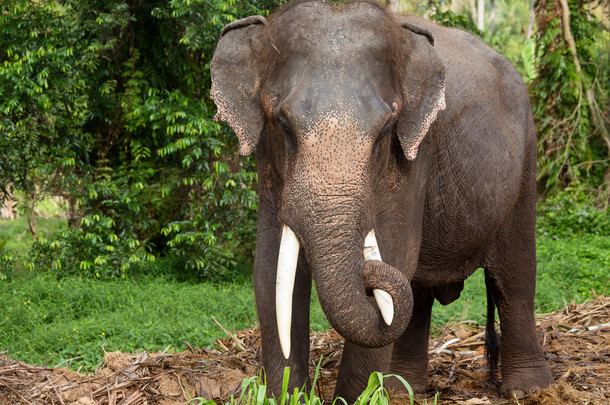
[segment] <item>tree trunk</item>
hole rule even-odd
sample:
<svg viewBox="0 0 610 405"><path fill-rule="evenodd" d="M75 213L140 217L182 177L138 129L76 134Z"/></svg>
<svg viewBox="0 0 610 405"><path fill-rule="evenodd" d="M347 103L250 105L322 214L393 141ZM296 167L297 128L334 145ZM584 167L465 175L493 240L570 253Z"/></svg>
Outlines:
<svg viewBox="0 0 610 405"><path fill-rule="evenodd" d="M400 0L386 0L385 4L388 9L395 13L398 13Z"/></svg>
<svg viewBox="0 0 610 405"><path fill-rule="evenodd" d="M16 203L9 185L4 195L4 199L0 208L0 218L5 219L13 220L17 217L16 212Z"/></svg>
<svg viewBox="0 0 610 405"><path fill-rule="evenodd" d="M484 0L478 0L477 11L477 28L482 31L484 30L484 18L485 4Z"/></svg>
<svg viewBox="0 0 610 405"><path fill-rule="evenodd" d="M37 238L36 227L36 218L34 210L35 208L35 200L36 202L35 192L31 192L26 194L25 199L25 206L28 228L34 240L38 239Z"/></svg>
<svg viewBox="0 0 610 405"><path fill-rule="evenodd" d="M477 21L477 7L476 0L470 0L470 6L471 20L474 21L472 22Z"/></svg>
<svg viewBox="0 0 610 405"><path fill-rule="evenodd" d="M68 216L67 220L69 227L74 228L76 228L80 223L80 219L79 214L77 210L77 201L75 197L71 196L67 199L69 207Z"/></svg>
<svg viewBox="0 0 610 405"><path fill-rule="evenodd" d="M529 40L532 36L535 18L535 5L536 1L534 0L528 0L530 1L530 5L529 22L527 30L527 37Z"/></svg>
<svg viewBox="0 0 610 405"><path fill-rule="evenodd" d="M493 34L495 26L495 0L491 0L490 5L490 26L489 30L490 34Z"/></svg>

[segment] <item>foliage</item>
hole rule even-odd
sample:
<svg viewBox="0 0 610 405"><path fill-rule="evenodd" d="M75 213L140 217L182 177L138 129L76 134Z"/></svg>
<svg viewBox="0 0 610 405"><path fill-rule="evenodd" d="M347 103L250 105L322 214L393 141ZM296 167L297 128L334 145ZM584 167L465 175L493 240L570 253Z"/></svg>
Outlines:
<svg viewBox="0 0 610 405"><path fill-rule="evenodd" d="M457 27L469 31L482 39L486 36L485 32L479 30L469 14L462 13L458 13L444 7L441 0L432 0L426 4L422 3L420 9L416 11L419 13L429 13L432 20L441 25L448 27Z"/></svg>
<svg viewBox="0 0 610 405"><path fill-rule="evenodd" d="M270 1L233 1L147 0L136 3L121 0L51 1L8 0L0 8L0 170L0 194L12 187L24 194L32 219L35 203L46 195L58 195L68 201L68 225L54 236L42 238L34 245L29 262L32 267L51 269L61 275L72 274L100 277L125 277L143 264L169 255L180 258L190 278L234 279L251 261L254 241L256 201L253 159L239 159L235 139L226 126L212 122L214 113L209 96L209 63L222 26L241 16L263 12L275 3ZM30 231L36 236L33 222Z"/></svg>
<svg viewBox="0 0 610 405"><path fill-rule="evenodd" d="M537 74L535 60L536 43L533 15L530 4L536 0L526 1L496 0L496 10L495 25L492 33L488 33L491 37L490 44L511 62L520 73L525 83L529 86L535 79Z"/></svg>
<svg viewBox="0 0 610 405"><path fill-rule="evenodd" d="M288 392L288 386L290 370L287 366L284 370L282 389L281 395L277 398L268 396L267 391L267 387L264 380L260 375L251 377L243 380L242 384L241 395L238 401L232 399L230 404L251 405L295 405L299 404L308 405L322 405L323 401L314 392L319 374L320 365L322 360L321 359L316 368L316 370L309 394L304 386L302 389L295 388L292 394ZM383 385L384 379L394 377L403 385L409 394L409 400L411 405L414 403L414 394L412 389L408 383L400 376L392 374L384 375L379 372L373 372L370 376L365 389L358 397L354 403L356 405L389 405L390 401L388 391ZM347 402L342 398L338 397L333 400L332 405L342 403L347 405ZM208 402L200 402L203 404Z"/></svg>
<svg viewBox="0 0 610 405"><path fill-rule="evenodd" d="M214 107L209 99L210 79L209 65L222 25L248 14L264 14L283 1L263 0L234 1L172 0L143 0L135 3L124 0L39 0L6 0L0 8L0 199L9 189L21 196L31 235L38 238L25 262L33 269L49 270L60 276L73 275L97 278L129 277L147 271L160 271L155 262L170 264L165 274L179 271L181 279L239 280L251 265L255 239L256 179L253 159L238 157L235 137L226 125L213 123ZM602 186L609 165L606 141L608 115L599 117L593 113L607 104L610 79L607 69L608 32L588 11L584 1L570 2L571 32L575 39L576 59L570 51L559 20L561 9L557 0L540 1L537 11L539 34L523 46L520 22L528 12L526 4L502 1L494 34L477 30L470 15L447 10L447 1L426 2L426 10L436 22L468 29L508 55L530 85L540 136L540 181L543 189L554 194L567 185L599 188L600 194L595 203L599 205L607 197ZM35 207L47 196L59 196L67 203L67 224L54 235L36 235Z"/></svg>
<svg viewBox="0 0 610 405"><path fill-rule="evenodd" d="M610 209L605 209L595 208L595 203L594 198L577 188L566 188L561 192L554 196L548 198L538 206L538 214L537 229L538 235L552 238L580 236L585 235L607 236L610 235Z"/></svg>
<svg viewBox="0 0 610 405"><path fill-rule="evenodd" d="M83 217L84 228L70 228L64 225L50 240L42 237L35 242L29 255L27 265L30 270L40 270L45 269L57 275L61 278L71 274L87 278L126 278L131 274L127 271L135 272L134 265L155 261L155 257L144 249L138 239L129 231L121 232L119 237L113 229L114 223L112 218L94 214Z"/></svg>
<svg viewBox="0 0 610 405"><path fill-rule="evenodd" d="M30 231L35 235L33 218L34 202L40 193L58 187L58 177L67 176L65 169L76 167L85 168L88 155L84 145L90 135L81 129L85 121L90 100L87 78L95 68L96 60L103 46L100 42L84 38L83 32L77 29L77 15L68 12L66 7L52 1L31 2L24 0L9 0L0 5L0 172L0 201L9 189L15 188L24 194L28 214L31 220Z"/></svg>
<svg viewBox="0 0 610 405"><path fill-rule="evenodd" d="M588 1L569 1L569 10L563 8L561 0L542 0L538 3L536 14L538 29L536 50L538 78L531 87L535 116L539 138L539 180L549 191L557 191L570 184L598 188L600 192L604 192L603 183L609 181L603 177L610 173L610 161L608 157L610 150L610 119L607 108L610 94L610 74L607 68L610 61L608 51L610 33L596 17L589 12ZM569 17L569 26L564 20ZM606 189L605 198L609 197Z"/></svg>
<svg viewBox="0 0 610 405"><path fill-rule="evenodd" d="M610 239L606 236L585 235L562 238L540 238L537 249L539 263L537 277L536 307L540 310L556 310L563 306L563 301L571 301L580 302L593 297L592 290L599 294L608 294L610 275Z"/></svg>
<svg viewBox="0 0 610 405"><path fill-rule="evenodd" d="M4 249L14 255L22 258L27 255L34 240L29 232L26 218L22 216L11 220L5 219L0 219L0 239L5 241ZM39 230L39 234L43 236L50 236L54 234L62 223L66 221L59 218L49 218L43 217L38 220Z"/></svg>

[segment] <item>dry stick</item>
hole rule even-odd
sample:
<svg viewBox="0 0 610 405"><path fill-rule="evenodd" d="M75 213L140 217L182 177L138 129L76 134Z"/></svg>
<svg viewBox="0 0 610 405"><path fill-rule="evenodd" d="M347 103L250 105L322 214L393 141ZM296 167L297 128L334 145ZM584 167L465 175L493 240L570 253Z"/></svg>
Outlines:
<svg viewBox="0 0 610 405"><path fill-rule="evenodd" d="M237 337L232 334L226 329L212 316L212 318L217 324L230 338L237 347L241 350L246 350L241 343L237 338Z"/></svg>
<svg viewBox="0 0 610 405"><path fill-rule="evenodd" d="M179 385L183 395L183 398L188 400L190 396L191 395L187 395L187 394L184 387L183 386L181 378L173 371L169 372L174 375L176 377L178 384Z"/></svg>
<svg viewBox="0 0 610 405"><path fill-rule="evenodd" d="M446 327L442 329L442 334L440 338L439 338L437 342L434 346L432 350L433 351L435 351L441 344L447 333Z"/></svg>
<svg viewBox="0 0 610 405"><path fill-rule="evenodd" d="M153 388L149 386L154 382L157 382L159 379L158 375L154 377L151 377L150 380L149 380L139 388L139 391L143 393L142 394L146 396L146 393L149 388Z"/></svg>
<svg viewBox="0 0 610 405"><path fill-rule="evenodd" d="M58 399L62 405L66 405L65 404L62 397L60 392L59 392L55 386L52 386L53 389L56 394Z"/></svg>
<svg viewBox="0 0 610 405"><path fill-rule="evenodd" d="M196 352L196 350L190 345L188 341L186 341L184 342L191 353L195 354Z"/></svg>
<svg viewBox="0 0 610 405"><path fill-rule="evenodd" d="M448 381L450 381L455 373L456 367L457 367L457 363L458 362L454 361L449 373L448 377Z"/></svg>
<svg viewBox="0 0 610 405"><path fill-rule="evenodd" d="M318 378L316 381L316 387L318 392L318 396L319 396L323 404L326 403L326 393L322 391L322 387L320 382L320 378ZM319 377L322 375L320 373Z"/></svg>
<svg viewBox="0 0 610 405"><path fill-rule="evenodd" d="M93 393L95 395L96 395L104 391L111 392L115 392L123 389L133 385L138 382L148 381L154 378L152 377L144 377L142 378L138 378L136 379L123 381L119 383L119 379L115 379L114 386L108 387L110 386L103 387Z"/></svg>
<svg viewBox="0 0 610 405"><path fill-rule="evenodd" d="M33 404L17 391L12 388L9 385L5 385L6 389L7 388L22 399L28 403L28 404L33 405Z"/></svg>
<svg viewBox="0 0 610 405"><path fill-rule="evenodd" d="M54 367L52 368L58 368L63 364L68 362L72 362L74 360L82 358L82 356L78 356L76 357L72 357L74 358L67 359L61 362Z"/></svg>
<svg viewBox="0 0 610 405"><path fill-rule="evenodd" d="M48 390L49 385L50 386L52 387L55 382L51 381L48 374L46 374L42 376L42 378L40 384L31 388L30 391L33 390L37 389L40 391L40 395L42 395L44 390ZM60 381L58 380L62 378L60 377L55 381ZM46 378L46 382L44 382L45 377Z"/></svg>
<svg viewBox="0 0 610 405"><path fill-rule="evenodd" d="M106 379L106 385L99 390L99 391L103 391L105 390L107 394L108 402L110 405L110 392L108 379ZM95 392L94 393L95 395Z"/></svg>
<svg viewBox="0 0 610 405"><path fill-rule="evenodd" d="M143 393L142 392L138 390L139 391L134 391L130 396L125 398L122 403L124 405L130 405L135 404L137 400L141 398L143 395Z"/></svg>
<svg viewBox="0 0 610 405"><path fill-rule="evenodd" d="M94 401L94 398L92 392L91 381L87 381L88 385L89 393L91 401Z"/></svg>

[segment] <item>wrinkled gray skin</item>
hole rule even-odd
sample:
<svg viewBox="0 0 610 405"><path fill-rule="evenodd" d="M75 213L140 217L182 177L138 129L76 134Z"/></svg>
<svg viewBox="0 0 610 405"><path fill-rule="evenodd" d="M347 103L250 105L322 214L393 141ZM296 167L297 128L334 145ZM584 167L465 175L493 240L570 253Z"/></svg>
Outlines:
<svg viewBox="0 0 610 405"><path fill-rule="evenodd" d="M228 25L223 32L211 65L213 98L218 107L218 119L229 122L239 138L241 154L256 152L259 177L258 231L254 275L256 300L262 335L262 361L272 393L279 394L284 366L291 366L290 387L303 386L308 379L310 294L313 277L323 310L332 325L346 340L336 393L353 402L373 370L401 374L417 390L425 390L427 378L427 353L431 307L435 298L445 305L459 297L464 280L478 268L484 267L491 315L496 303L501 321L501 392L506 395L548 385L553 381L537 337L533 315L536 263L534 239L536 142L528 96L518 74L504 58L467 32L440 27L420 18L391 16L375 4L358 2L336 7L320 2L303 2L281 10L269 20L254 16ZM275 279L281 228L285 223L294 231L301 244L293 301L290 357L285 359L280 349L275 314ZM382 288L392 295L396 312L391 327L385 324L371 295L372 288ZM363 261L364 238L374 228L383 261ZM495 331L490 326L489 349L494 356Z"/></svg>

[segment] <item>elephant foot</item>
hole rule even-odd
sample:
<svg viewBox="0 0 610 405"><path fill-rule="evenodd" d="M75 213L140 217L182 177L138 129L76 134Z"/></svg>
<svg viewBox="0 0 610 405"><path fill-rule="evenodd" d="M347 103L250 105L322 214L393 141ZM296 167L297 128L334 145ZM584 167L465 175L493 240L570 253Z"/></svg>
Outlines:
<svg viewBox="0 0 610 405"><path fill-rule="evenodd" d="M550 371L550 367L546 364L542 366L524 369L520 369L510 372L503 372L502 379L502 383L500 389L500 394L507 398L511 398L515 397L520 398L536 392L551 385L554 381Z"/></svg>

